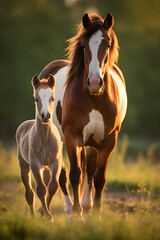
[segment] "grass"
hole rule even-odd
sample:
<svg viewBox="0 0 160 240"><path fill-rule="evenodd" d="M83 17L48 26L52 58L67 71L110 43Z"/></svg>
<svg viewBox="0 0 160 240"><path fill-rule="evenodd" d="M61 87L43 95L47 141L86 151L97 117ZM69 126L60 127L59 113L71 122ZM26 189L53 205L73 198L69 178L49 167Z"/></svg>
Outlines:
<svg viewBox="0 0 160 240"><path fill-rule="evenodd" d="M81 239L85 240L92 239L106 239L113 240L124 239L128 240L133 239L149 240L160 239L160 174L160 163L154 159L155 149L152 145L131 155L129 150L131 142L125 136L116 149L111 157L108 167L107 184L103 196L103 208L102 215L100 220L96 212L91 212L84 216L86 222L82 222L76 215L72 218L68 218L64 212L63 198L60 189L54 197L52 203L52 212L54 219L52 223L42 218L38 212L40 206L40 202L36 196L36 216L31 218L24 196L24 188L20 180L19 168L16 153L16 148L12 147L6 150L0 143L0 239L4 240L25 239L29 240L36 239L42 240L55 239ZM69 165L65 157L66 165Z"/></svg>

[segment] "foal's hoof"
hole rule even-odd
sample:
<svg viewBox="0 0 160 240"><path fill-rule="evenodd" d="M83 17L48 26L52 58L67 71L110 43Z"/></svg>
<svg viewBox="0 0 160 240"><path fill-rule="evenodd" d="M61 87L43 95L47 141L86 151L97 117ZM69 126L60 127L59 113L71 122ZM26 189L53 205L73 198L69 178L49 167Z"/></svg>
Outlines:
<svg viewBox="0 0 160 240"><path fill-rule="evenodd" d="M39 210L39 211L42 216L43 218L44 216L47 220L51 220L52 224L53 223L53 219L52 215L48 212L47 212L41 207Z"/></svg>

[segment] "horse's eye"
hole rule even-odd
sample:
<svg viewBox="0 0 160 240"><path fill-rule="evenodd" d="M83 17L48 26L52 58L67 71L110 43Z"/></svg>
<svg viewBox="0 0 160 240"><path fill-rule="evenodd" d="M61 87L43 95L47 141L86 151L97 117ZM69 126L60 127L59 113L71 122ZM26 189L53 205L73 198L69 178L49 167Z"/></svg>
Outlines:
<svg viewBox="0 0 160 240"><path fill-rule="evenodd" d="M51 100L53 103L54 99L53 96Z"/></svg>
<svg viewBox="0 0 160 240"><path fill-rule="evenodd" d="M35 101L38 103L38 99L36 97Z"/></svg>

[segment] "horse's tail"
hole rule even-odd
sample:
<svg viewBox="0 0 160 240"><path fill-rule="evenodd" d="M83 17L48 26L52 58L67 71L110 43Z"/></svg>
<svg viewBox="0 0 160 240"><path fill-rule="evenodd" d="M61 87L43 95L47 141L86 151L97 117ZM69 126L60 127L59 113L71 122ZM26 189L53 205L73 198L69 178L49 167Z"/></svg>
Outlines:
<svg viewBox="0 0 160 240"><path fill-rule="evenodd" d="M87 165L86 156L86 151L85 147L82 147L81 156L81 165L82 177L80 189L80 198L82 199L84 191L86 176Z"/></svg>

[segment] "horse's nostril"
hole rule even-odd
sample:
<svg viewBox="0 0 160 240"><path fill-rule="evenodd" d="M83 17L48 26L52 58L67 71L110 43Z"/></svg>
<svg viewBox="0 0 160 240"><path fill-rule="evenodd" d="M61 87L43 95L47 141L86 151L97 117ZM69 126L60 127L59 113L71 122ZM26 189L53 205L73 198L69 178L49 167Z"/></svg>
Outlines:
<svg viewBox="0 0 160 240"><path fill-rule="evenodd" d="M47 116L48 120L50 117L50 113L48 113Z"/></svg>
<svg viewBox="0 0 160 240"><path fill-rule="evenodd" d="M44 113L42 113L41 117L42 115L42 119L44 119Z"/></svg>
<svg viewBox="0 0 160 240"><path fill-rule="evenodd" d="M103 83L102 78L100 78L99 87L102 87Z"/></svg>
<svg viewBox="0 0 160 240"><path fill-rule="evenodd" d="M87 85L90 86L91 85L88 77L87 81Z"/></svg>

